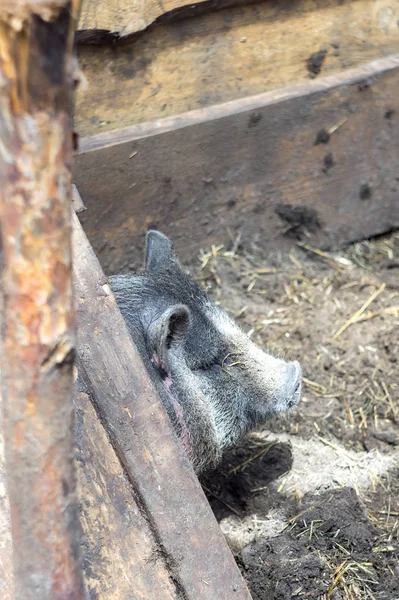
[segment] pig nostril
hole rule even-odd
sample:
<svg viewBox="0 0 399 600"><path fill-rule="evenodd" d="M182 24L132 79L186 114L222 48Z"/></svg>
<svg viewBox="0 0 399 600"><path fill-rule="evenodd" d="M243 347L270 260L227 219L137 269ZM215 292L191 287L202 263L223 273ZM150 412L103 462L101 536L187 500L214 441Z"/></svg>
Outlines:
<svg viewBox="0 0 399 600"><path fill-rule="evenodd" d="M301 389L301 369L299 363L295 361L288 364L287 369L287 385L286 389L287 399L287 404L289 408L297 404L299 401Z"/></svg>

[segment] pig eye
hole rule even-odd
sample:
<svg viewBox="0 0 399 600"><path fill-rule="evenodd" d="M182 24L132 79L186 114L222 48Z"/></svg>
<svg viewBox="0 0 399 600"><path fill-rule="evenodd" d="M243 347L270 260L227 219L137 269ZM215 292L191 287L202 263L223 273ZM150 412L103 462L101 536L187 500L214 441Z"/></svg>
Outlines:
<svg viewBox="0 0 399 600"><path fill-rule="evenodd" d="M215 362L213 363L201 365L195 368L194 371L205 372L203 373L210 372L216 373L221 370L221 366L219 362Z"/></svg>

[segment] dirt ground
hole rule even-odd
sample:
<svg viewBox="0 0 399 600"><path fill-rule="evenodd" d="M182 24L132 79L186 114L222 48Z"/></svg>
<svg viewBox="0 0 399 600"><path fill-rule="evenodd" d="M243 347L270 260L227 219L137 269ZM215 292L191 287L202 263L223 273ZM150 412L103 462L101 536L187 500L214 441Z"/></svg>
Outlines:
<svg viewBox="0 0 399 600"><path fill-rule="evenodd" d="M203 254L196 274L210 293L237 321L255 342L272 352L301 362L304 376L302 403L287 418L271 423L267 430L252 435L239 447L228 453L217 471L203 481L204 488L255 600L322 599L399 599L399 382L397 377L399 354L399 233L356 244L337 255L328 254L301 243L261 260L238 239L232 241L231 248L215 247Z"/></svg>

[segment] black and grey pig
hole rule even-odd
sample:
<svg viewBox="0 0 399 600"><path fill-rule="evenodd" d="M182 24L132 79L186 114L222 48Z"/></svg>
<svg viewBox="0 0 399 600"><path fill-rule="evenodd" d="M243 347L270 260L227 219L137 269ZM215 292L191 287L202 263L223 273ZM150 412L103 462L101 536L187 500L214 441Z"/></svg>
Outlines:
<svg viewBox="0 0 399 600"><path fill-rule="evenodd" d="M249 339L219 306L212 302L196 281L183 270L168 238L155 230L147 233L144 269L141 273L111 276L109 280L119 306L141 355L175 428L186 453L198 473L216 465L225 449L237 443L246 433L263 425L270 417L288 410L299 402L301 390L301 370L298 362L286 362L264 352Z"/></svg>

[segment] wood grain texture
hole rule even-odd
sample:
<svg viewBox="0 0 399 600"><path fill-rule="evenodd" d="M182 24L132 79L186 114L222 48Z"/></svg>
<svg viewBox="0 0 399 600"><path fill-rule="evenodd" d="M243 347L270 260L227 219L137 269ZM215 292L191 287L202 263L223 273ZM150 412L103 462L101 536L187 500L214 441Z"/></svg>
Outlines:
<svg viewBox="0 0 399 600"><path fill-rule="evenodd" d="M1 368L0 364L0 597L4 600L14 600L13 554L9 500L7 487L3 427L3 405L1 387L2 389ZM3 317L3 297L0 293L0 331L2 331L3 325L2 321ZM2 261L2 254L0 250L0 264Z"/></svg>
<svg viewBox="0 0 399 600"><path fill-rule="evenodd" d="M135 495L103 427L96 414L87 394L81 393L75 398L76 418L76 450L78 477L78 493L80 500L80 521L82 526L84 542L82 552L85 582L91 598L98 600L146 600L150 598L162 600L176 600L176 590L160 551L145 517L140 510Z"/></svg>
<svg viewBox="0 0 399 600"><path fill-rule="evenodd" d="M343 74L316 80L309 85L290 88L198 111L167 120L139 126L82 141L82 153L77 157L74 175L88 208L81 218L87 233L106 271L112 273L141 266L144 233L150 227L159 228L172 238L183 261L189 263L196 259L200 248L209 248L212 244L231 243L231 236L241 231L243 244L248 248L261 250L263 257L282 243L302 236L309 243L327 248L337 248L347 243L386 231L399 225L399 186L397 168L399 161L399 57L395 56ZM313 215L306 236L302 227L288 234L289 224L278 213L288 206L296 207L302 215ZM315 144L319 131L341 124L326 144ZM362 198L361 185L370 185L370 197ZM327 168L331 155L332 164Z"/></svg>
<svg viewBox="0 0 399 600"><path fill-rule="evenodd" d="M75 397L76 424L75 431L78 484L78 494L83 541L81 551L84 577L89 598L95 600L147 600L152 597L161 600L176 600L176 590L148 524L138 507L137 502L127 478L87 395L82 393ZM15 600L14 587L10 514L7 490L1 415L2 409L0 400L0 596L2 600Z"/></svg>
<svg viewBox="0 0 399 600"><path fill-rule="evenodd" d="M76 481L73 459L73 365L75 342L70 236L71 124L74 16L79 4L78 0L48 2L20 0L14 3L4 2L0 5L0 147L0 221L2 254L1 285L3 316L1 357L3 420L9 501L12 529L15 597L19 600L80 600L84 598L84 589L78 554L79 534L75 489Z"/></svg>
<svg viewBox="0 0 399 600"><path fill-rule="evenodd" d="M80 16L78 27L78 31L86 33L85 39L87 39L87 35L90 31L90 40L95 39L96 32L108 32L123 37L141 31L150 25L158 18L171 12L192 4L192 0L164 0L161 2L158 0L114 0L84 0ZM198 0L196 4L204 2L206 0Z"/></svg>
<svg viewBox="0 0 399 600"><path fill-rule="evenodd" d="M179 600L242 600L250 600L249 593L190 464L185 456L137 351L110 288L77 218L73 214L74 273L79 334L79 368L118 458L157 543L154 559L160 556L167 566L170 581L173 581L175 598ZM170 592L165 581L165 598ZM147 591L147 597L159 598ZM147 554L139 560L145 561Z"/></svg>
<svg viewBox="0 0 399 600"><path fill-rule="evenodd" d="M0 395L0 597L4 600L14 600L13 560L13 552L11 532L10 512L9 501L7 490L4 450L4 442L2 422L2 409L1 392Z"/></svg>
<svg viewBox="0 0 399 600"><path fill-rule="evenodd" d="M264 2L220 10L151 28L138 39L100 47L79 46L79 62L89 84L87 90L77 90L76 127L82 137L127 126L167 117L284 87L308 82L310 77L307 61L320 50L327 51L317 78L344 71L399 51L399 0L288 0L284 2Z"/></svg>

